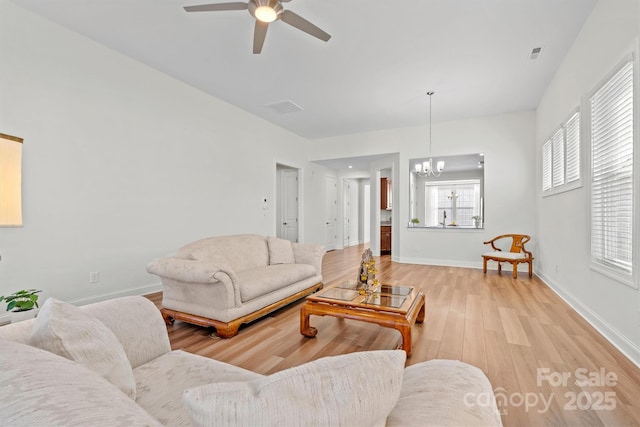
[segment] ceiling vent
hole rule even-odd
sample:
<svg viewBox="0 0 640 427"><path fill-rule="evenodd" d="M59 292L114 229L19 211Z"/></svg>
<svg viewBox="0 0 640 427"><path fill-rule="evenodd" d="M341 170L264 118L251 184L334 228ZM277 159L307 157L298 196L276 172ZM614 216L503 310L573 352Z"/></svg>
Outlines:
<svg viewBox="0 0 640 427"><path fill-rule="evenodd" d="M286 114L296 112L303 111L304 109L290 100L285 100L265 105L280 114Z"/></svg>
<svg viewBox="0 0 640 427"><path fill-rule="evenodd" d="M535 47L537 48L533 48L530 54L529 58L530 60L534 60L538 58L541 52L542 48L543 47Z"/></svg>

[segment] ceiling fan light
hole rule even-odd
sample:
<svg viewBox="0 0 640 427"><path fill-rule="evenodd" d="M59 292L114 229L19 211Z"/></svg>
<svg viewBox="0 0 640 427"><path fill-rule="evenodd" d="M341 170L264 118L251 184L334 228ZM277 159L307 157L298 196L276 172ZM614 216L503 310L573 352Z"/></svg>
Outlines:
<svg viewBox="0 0 640 427"><path fill-rule="evenodd" d="M260 6L255 9L254 14L255 18L263 22L268 23L275 21L277 17L277 12L270 6Z"/></svg>

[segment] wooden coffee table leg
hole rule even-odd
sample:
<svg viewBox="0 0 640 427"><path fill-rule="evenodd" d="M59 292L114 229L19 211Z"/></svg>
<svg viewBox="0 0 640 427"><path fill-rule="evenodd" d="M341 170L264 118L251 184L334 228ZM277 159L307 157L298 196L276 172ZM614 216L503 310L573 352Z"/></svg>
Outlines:
<svg viewBox="0 0 640 427"><path fill-rule="evenodd" d="M301 309L300 314L300 331L302 335L309 337L315 337L317 333L317 329L311 326L310 325L310 316L311 314L308 309L309 302L306 302Z"/></svg>
<svg viewBox="0 0 640 427"><path fill-rule="evenodd" d="M412 346L412 340L411 325L409 324L403 325L405 324L399 324L394 328L401 332L402 338L402 342L401 349L405 351L407 358L411 356Z"/></svg>
<svg viewBox="0 0 640 427"><path fill-rule="evenodd" d="M420 295L420 302L421 306L417 316L416 319L416 323L423 323L425 318L425 307L426 309L425 299L424 295Z"/></svg>

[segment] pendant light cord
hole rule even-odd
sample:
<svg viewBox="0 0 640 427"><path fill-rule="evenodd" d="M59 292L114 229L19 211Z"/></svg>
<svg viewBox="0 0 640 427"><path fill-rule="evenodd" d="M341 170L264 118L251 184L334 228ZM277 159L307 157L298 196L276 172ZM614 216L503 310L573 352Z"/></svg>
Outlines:
<svg viewBox="0 0 640 427"><path fill-rule="evenodd" d="M426 93L429 97L429 156L431 156L432 152L432 95L434 94L433 90Z"/></svg>

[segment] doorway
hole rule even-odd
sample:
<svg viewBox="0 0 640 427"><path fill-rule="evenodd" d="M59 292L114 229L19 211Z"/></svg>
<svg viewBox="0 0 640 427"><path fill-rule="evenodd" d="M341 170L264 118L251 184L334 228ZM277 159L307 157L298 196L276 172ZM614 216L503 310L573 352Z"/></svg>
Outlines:
<svg viewBox="0 0 640 427"><path fill-rule="evenodd" d="M337 177L327 176L325 178L325 249L328 251L336 249L337 227Z"/></svg>
<svg viewBox="0 0 640 427"><path fill-rule="evenodd" d="M299 190L298 183L298 169L293 168L278 164L276 165L277 179L277 193L276 236L283 239L296 243L298 242L298 227L299 199L298 194Z"/></svg>

